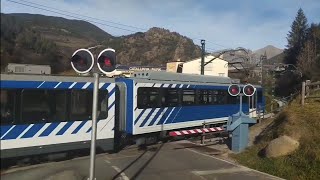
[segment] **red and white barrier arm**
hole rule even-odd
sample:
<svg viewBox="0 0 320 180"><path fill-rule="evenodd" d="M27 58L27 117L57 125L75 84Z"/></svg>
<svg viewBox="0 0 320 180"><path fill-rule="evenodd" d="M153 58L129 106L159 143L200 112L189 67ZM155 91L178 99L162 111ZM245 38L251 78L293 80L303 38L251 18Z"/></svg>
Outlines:
<svg viewBox="0 0 320 180"><path fill-rule="evenodd" d="M214 127L210 128L205 128L189 130L182 130L169 132L169 136L178 136L189 135L200 134L204 133L221 132L225 131L225 129L221 127Z"/></svg>

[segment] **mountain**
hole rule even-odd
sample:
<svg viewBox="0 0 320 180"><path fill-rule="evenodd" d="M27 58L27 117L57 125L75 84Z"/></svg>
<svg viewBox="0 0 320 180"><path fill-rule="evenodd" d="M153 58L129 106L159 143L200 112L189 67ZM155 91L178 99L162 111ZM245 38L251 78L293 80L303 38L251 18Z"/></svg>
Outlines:
<svg viewBox="0 0 320 180"><path fill-rule="evenodd" d="M271 45L269 45L265 47L254 51L252 52L254 53L256 57L260 57L260 55L264 55L266 52L267 58L267 59L271 58L277 55L278 55L283 52L283 49L280 49L275 47Z"/></svg>
<svg viewBox="0 0 320 180"><path fill-rule="evenodd" d="M3 70L8 63L12 62L16 63L39 64L44 64L51 65L53 73L60 73L71 69L69 61L72 54L76 49L102 45L101 47L91 50L95 54L99 53L103 48L111 47L115 49L117 54L117 63L125 65L151 65L164 66L167 62L179 59L185 61L200 56L201 51L199 46L195 45L192 40L175 32L171 32L165 29L155 27L150 29L146 32L140 32L125 36L115 37L102 30L96 26L88 22L79 20L70 20L64 18L30 14L5 14L1 13L1 70Z"/></svg>
<svg viewBox="0 0 320 180"><path fill-rule="evenodd" d="M201 51L199 47L194 44L192 40L175 32L171 32L162 28L154 27L145 32L140 32L130 35L126 36L116 39L111 39L105 42L104 43L113 47L117 47L118 50L117 57L120 63L124 65L143 65L164 66L167 62L174 61L180 58L182 61L186 61L201 55Z"/></svg>
<svg viewBox="0 0 320 180"><path fill-rule="evenodd" d="M265 60L265 64L271 65L280 63L284 63L284 59L285 55L284 52L281 53L271 58L266 61Z"/></svg>

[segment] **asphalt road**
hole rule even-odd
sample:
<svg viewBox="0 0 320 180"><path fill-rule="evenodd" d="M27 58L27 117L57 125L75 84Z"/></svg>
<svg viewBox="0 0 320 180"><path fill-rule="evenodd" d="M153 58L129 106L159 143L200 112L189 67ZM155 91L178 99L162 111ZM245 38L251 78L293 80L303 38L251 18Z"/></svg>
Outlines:
<svg viewBox="0 0 320 180"><path fill-rule="evenodd" d="M215 180L224 179L250 180L267 179L280 179L275 177L219 159L210 155L215 152L207 147L197 147L193 144L187 141L178 141L150 146L144 149L139 149L135 147L131 147L116 154L98 154L96 161L96 180L121 179L126 180L130 179L149 180L176 180L180 179L189 180L200 180L211 179ZM20 168L14 168L1 173L1 180L33 180L76 179L83 180L88 178L89 172L89 157L84 157L66 161L42 164Z"/></svg>

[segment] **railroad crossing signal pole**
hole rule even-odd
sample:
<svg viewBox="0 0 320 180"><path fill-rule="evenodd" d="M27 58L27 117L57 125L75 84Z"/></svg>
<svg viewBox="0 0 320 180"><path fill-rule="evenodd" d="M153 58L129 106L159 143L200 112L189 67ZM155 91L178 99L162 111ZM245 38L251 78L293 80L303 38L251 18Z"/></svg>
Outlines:
<svg viewBox="0 0 320 180"><path fill-rule="evenodd" d="M201 40L201 51L202 49L201 54L201 75L204 75L204 68L205 64L204 66L205 51L205 40Z"/></svg>
<svg viewBox="0 0 320 180"><path fill-rule="evenodd" d="M89 168L90 173L89 180L95 180L95 164L96 148L97 126L97 118L99 87L99 71L93 72L94 78L93 100L92 109L92 124L91 139L90 162L90 170ZM71 66L77 73L81 74L85 74L89 73L92 69L94 65L94 61L93 54L87 49L80 49L75 51L71 59ZM115 71L116 62L115 49L108 48L100 52L97 59L97 65L99 70L103 73L107 75L112 75ZM93 47L89 49L96 48Z"/></svg>
<svg viewBox="0 0 320 180"><path fill-rule="evenodd" d="M95 179L95 164L96 146L97 127L97 113L98 97L99 79L99 75L96 71L94 74L94 81L93 98L92 117L92 124L91 141L90 160L90 178L88 179L92 180Z"/></svg>
<svg viewBox="0 0 320 180"><path fill-rule="evenodd" d="M245 96L249 96L249 97L254 95L256 90L255 89L252 85L248 84L244 86L242 92L241 91L240 86L236 84L232 84L234 85L230 85L228 89L228 93L232 96L237 97L235 96L240 96L240 103L239 112L230 116L229 117L227 124L227 131L231 131L232 135L231 148L232 151L236 152L240 152L244 150L248 145L249 133L249 129L248 124L256 123L256 121L243 113L242 110L242 99L243 95Z"/></svg>

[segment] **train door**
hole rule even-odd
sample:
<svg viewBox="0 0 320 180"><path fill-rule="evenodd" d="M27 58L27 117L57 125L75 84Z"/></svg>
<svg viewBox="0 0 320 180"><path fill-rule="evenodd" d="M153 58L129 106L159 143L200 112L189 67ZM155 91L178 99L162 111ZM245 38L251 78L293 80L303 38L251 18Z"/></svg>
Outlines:
<svg viewBox="0 0 320 180"><path fill-rule="evenodd" d="M127 99L127 95L126 90L127 88L125 83L121 82L117 82L116 85L116 92L115 111L115 125L114 134L115 132L114 139L115 151L119 151L125 144L126 135L125 130L126 132L126 114L127 108L126 110Z"/></svg>

